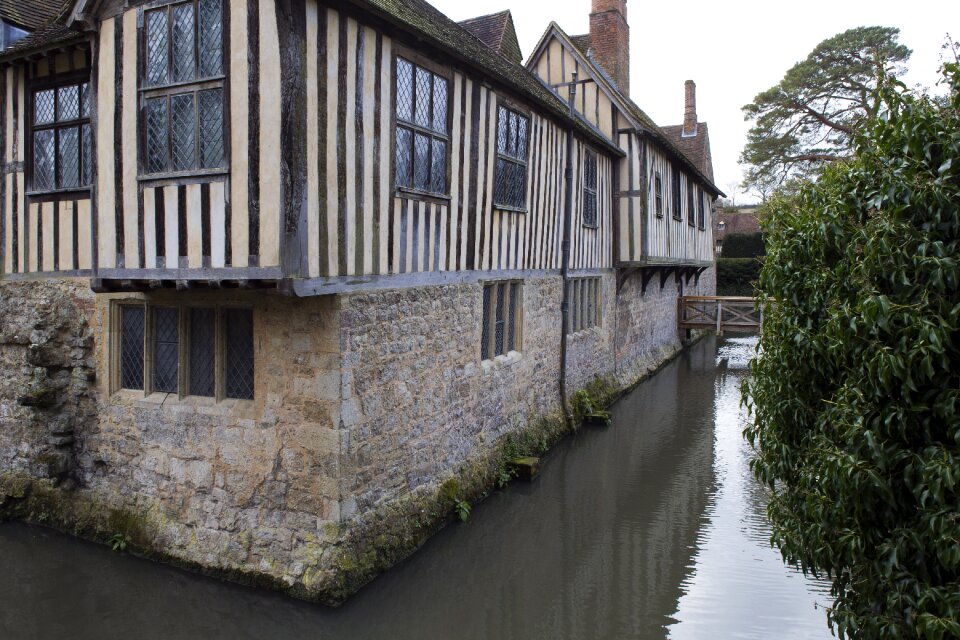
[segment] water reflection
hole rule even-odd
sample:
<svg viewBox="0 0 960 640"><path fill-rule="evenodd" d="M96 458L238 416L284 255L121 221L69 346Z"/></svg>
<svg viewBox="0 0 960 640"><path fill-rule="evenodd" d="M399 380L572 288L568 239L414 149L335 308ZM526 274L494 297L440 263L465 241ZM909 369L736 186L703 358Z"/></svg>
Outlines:
<svg viewBox="0 0 960 640"><path fill-rule="evenodd" d="M830 638L823 605L829 602L828 586L784 568L779 552L769 546L770 527L765 518L766 495L762 487L751 478L749 470L750 449L741 436L746 417L746 409L739 406L741 381L746 374L749 360L754 356L757 340L751 337L724 340L717 350L714 447L717 487L710 497L696 544L697 551L683 585L676 615L678 622L670 627L670 639L681 640L719 635L725 638L769 638L774 630L776 638Z"/></svg>
<svg viewBox="0 0 960 640"><path fill-rule="evenodd" d="M814 592L805 580L784 569L766 540L770 532L762 518L764 494L746 477L746 449L739 439L738 385L751 343L710 339L688 351L614 407L614 428L584 431L566 441L546 460L541 478L531 485L518 484L477 506L469 523L448 527L408 561L379 578L338 611L199 577L122 555L39 528L15 524L0 526L0 637L23 638L193 638L450 638L651 639L703 637L785 637L784 620L804 638L827 635L822 611L813 611Z"/></svg>

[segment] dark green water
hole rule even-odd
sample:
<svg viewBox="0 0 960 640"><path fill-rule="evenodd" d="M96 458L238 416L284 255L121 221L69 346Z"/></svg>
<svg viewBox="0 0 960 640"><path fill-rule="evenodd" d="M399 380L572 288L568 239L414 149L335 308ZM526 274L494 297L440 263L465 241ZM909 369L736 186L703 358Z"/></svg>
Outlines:
<svg viewBox="0 0 960 640"><path fill-rule="evenodd" d="M708 339L697 344L617 404L613 428L582 431L559 446L545 461L541 477L532 484L516 484L475 506L470 522L447 527L413 557L374 581L340 609L330 609L212 580L123 555L42 528L16 524L0 525L0 638L168 638L473 639L574 639L829 638L825 614L816 604L829 602L824 587L783 566L778 552L768 546L769 527L763 518L764 494L748 475L749 449L740 437L744 416L739 407L739 383L756 342L754 338Z"/></svg>

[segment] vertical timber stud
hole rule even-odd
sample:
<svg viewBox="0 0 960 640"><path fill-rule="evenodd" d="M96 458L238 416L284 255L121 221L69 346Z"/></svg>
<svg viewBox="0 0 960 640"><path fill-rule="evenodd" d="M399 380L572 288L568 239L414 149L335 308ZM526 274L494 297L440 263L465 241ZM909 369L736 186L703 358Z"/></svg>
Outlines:
<svg viewBox="0 0 960 640"><path fill-rule="evenodd" d="M306 56L306 0L278 0L275 4L279 41L281 79L281 204L282 208L281 263L284 278L304 275L309 272L307 238L306 234L308 209L307 188L307 141L303 133L307 129Z"/></svg>

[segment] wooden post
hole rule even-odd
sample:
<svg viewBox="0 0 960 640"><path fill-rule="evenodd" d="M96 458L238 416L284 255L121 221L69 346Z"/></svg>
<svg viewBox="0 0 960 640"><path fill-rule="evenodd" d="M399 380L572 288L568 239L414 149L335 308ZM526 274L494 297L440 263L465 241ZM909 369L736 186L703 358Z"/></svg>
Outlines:
<svg viewBox="0 0 960 640"><path fill-rule="evenodd" d="M722 316L722 303L719 299L717 302L716 336L722 336L722 324L721 320Z"/></svg>

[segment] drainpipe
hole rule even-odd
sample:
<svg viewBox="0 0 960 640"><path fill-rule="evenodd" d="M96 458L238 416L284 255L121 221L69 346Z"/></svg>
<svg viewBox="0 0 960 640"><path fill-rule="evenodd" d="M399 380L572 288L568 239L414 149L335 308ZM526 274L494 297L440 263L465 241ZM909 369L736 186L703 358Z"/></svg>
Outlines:
<svg viewBox="0 0 960 640"><path fill-rule="evenodd" d="M566 145L565 194L564 223L562 247L562 283L563 287L561 309L562 318L561 329L559 389L564 417L568 428L573 428L573 417L567 402L566 381L567 339L569 316L569 266L572 226L573 172L572 159L574 135L572 125L567 132ZM572 81L569 85L569 107L571 117L576 117L574 105L575 101L578 75L575 71L572 76Z"/></svg>

